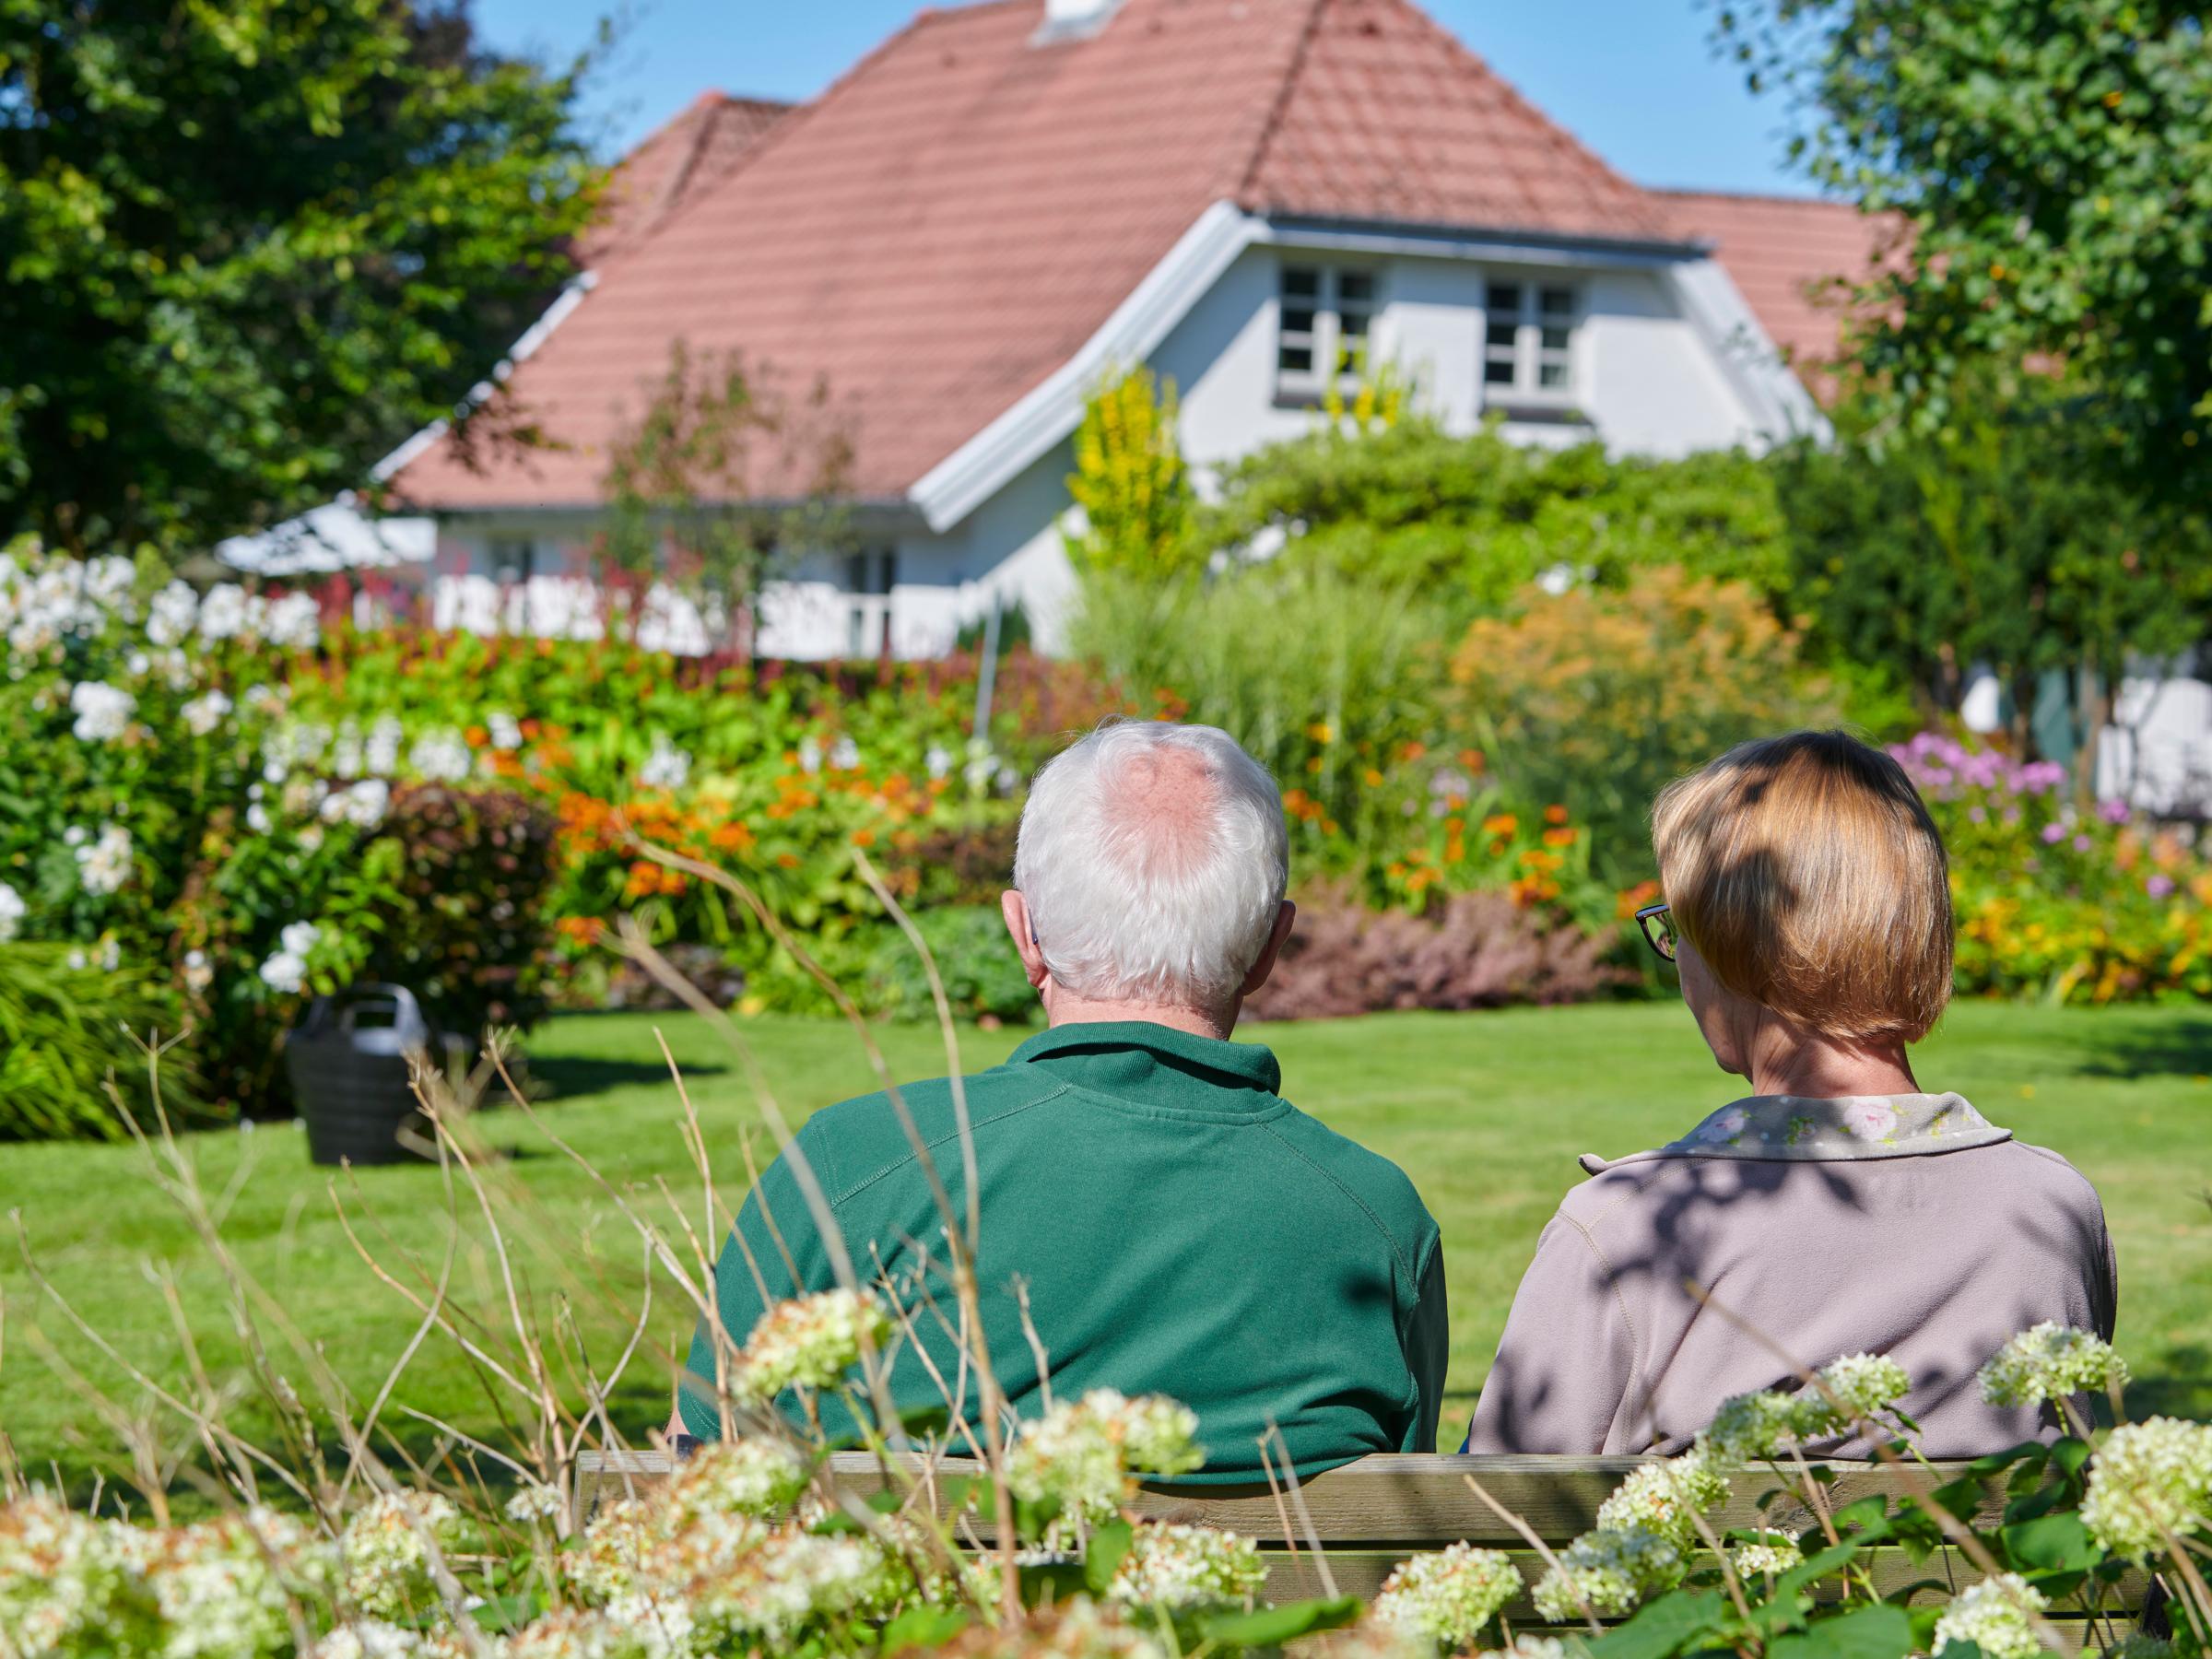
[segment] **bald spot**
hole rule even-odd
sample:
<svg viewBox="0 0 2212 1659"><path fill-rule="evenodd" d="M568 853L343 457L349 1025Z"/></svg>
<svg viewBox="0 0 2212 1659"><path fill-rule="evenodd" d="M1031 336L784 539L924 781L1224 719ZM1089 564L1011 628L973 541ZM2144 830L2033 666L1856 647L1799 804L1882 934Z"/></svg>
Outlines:
<svg viewBox="0 0 2212 1659"><path fill-rule="evenodd" d="M1171 747L1132 757L1104 781L1100 829L1110 856L1130 873L1150 877L1176 877L1199 865L1210 850L1218 784L1206 761L1188 750Z"/></svg>

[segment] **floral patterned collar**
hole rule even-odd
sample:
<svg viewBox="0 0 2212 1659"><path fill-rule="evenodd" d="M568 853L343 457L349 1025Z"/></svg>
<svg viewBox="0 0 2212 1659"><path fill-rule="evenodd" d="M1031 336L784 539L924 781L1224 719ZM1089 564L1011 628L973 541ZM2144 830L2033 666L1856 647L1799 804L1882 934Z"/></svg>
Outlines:
<svg viewBox="0 0 2212 1659"><path fill-rule="evenodd" d="M1886 1159L1944 1153L2010 1140L2011 1131L1991 1124L1958 1093L1947 1093L1813 1099L1790 1096L1748 1097L1718 1110L1683 1137L1658 1150L1611 1161L1586 1157L1582 1161L1592 1173L1625 1162L1665 1158L1725 1158L1769 1160L1827 1161Z"/></svg>

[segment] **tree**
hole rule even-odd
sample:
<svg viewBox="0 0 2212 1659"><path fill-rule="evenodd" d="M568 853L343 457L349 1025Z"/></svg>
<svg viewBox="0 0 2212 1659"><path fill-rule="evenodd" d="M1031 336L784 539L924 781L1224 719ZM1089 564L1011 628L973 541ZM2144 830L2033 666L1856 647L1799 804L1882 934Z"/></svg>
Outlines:
<svg viewBox="0 0 2212 1659"><path fill-rule="evenodd" d="M2168 0L1723 0L1718 35L1749 68L1754 87L1785 86L1812 115L1794 149L1816 180L1902 222L1891 260L1862 288L1856 355L1877 398L1927 433L1973 418L1960 394L1977 365L2065 365L2068 380L2118 441L2101 464L2134 472L2139 485L2212 503L2212 53L2206 4Z"/></svg>
<svg viewBox="0 0 2212 1659"><path fill-rule="evenodd" d="M573 124L577 67L555 75L480 51L460 6L423 8L406 0L260 0L176 6L136 0L0 0L0 533L31 528L60 547L203 542L282 515L360 480L368 465L413 429L452 409L524 330L569 271L564 243L588 220L596 178Z"/></svg>
<svg viewBox="0 0 2212 1659"><path fill-rule="evenodd" d="M749 371L735 354L696 353L680 338L672 345L667 371L639 421L612 450L603 487L609 512L600 550L610 568L640 583L668 582L700 603L705 621L741 650L749 650L753 606L761 586L795 554L832 555L844 546L853 441L824 382L795 396L771 370Z"/></svg>

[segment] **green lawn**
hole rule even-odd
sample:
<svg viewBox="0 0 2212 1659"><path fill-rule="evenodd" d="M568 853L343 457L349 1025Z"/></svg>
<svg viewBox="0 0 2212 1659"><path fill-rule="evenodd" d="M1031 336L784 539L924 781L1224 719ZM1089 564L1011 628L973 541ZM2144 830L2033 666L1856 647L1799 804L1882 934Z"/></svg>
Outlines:
<svg viewBox="0 0 2212 1659"><path fill-rule="evenodd" d="M1411 1173L1444 1229L1453 1317L1449 1433L1465 1422L1529 1249L1585 1149L1617 1154L1668 1139L1728 1095L1678 1006L1625 1006L1444 1016L1409 1015L1252 1030L1278 1050L1292 1099L1338 1129L1394 1159ZM2212 1017L2188 1008L2060 1011L1978 1004L1958 1007L1919 1062L1924 1083L1966 1092L1989 1116L2071 1158L2101 1189L2121 1253L2121 1341L2136 1366L2137 1406L2212 1416ZM80 1312L135 1360L172 1384L186 1373L157 1276L168 1265L214 1371L230 1355L223 1284L126 1147L0 1146L0 1207L18 1211L40 1265ZM664 1176L697 1218L700 1201L679 1136L680 1111L654 1047L656 1022L685 1068L726 1195L743 1191L742 1135L759 1124L745 1070L711 1030L688 1015L561 1018L534 1036L533 1065L554 1095L545 1120L617 1182L646 1190ZM363 1394L371 1393L414 1328L414 1313L371 1274L337 1224L327 1172L308 1166L302 1136L283 1126L193 1136L187 1142L211 1194L231 1193L222 1234L300 1332ZM518 1252L532 1306L544 1312L565 1291L596 1352L613 1352L637 1303L640 1249L610 1201L515 1112L485 1119L490 1140L514 1154L502 1170L532 1214ZM130 1406L135 1393L34 1288L11 1240L0 1263L6 1348L0 1350L0 1422L27 1465L79 1467L109 1437L53 1362L79 1367ZM765 1018L743 1026L779 1098L794 1117L871 1084L853 1035L838 1025ZM449 1222L436 1170L366 1170L346 1201L388 1263L414 1252L434 1274ZM463 1358L434 1335L411 1366L394 1398L479 1431L497 1419ZM664 1280L648 1324L649 1341L616 1408L633 1431L665 1412L669 1353L688 1336L690 1320ZM453 1279L461 1301L488 1312L501 1302L497 1264L470 1221ZM917 1077L942 1070L939 1040L924 1028L884 1028L878 1034L896 1069ZM961 1041L971 1069L996 1061L1022 1033L966 1031Z"/></svg>

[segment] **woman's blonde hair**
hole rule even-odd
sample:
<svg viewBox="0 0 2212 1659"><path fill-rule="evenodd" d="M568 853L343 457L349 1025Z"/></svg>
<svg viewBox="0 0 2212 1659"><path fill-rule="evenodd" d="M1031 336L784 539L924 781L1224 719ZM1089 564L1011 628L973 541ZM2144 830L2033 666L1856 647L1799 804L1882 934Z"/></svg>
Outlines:
<svg viewBox="0 0 2212 1659"><path fill-rule="evenodd" d="M1661 792L1653 808L1653 841L1664 891L1677 928L1722 984L1813 1031L1852 1041L1891 1035L1915 1042L1930 1030L1949 1000L1954 933L1946 853L1939 833L1912 782L1894 759L1843 732L1804 732L1744 744Z"/></svg>

